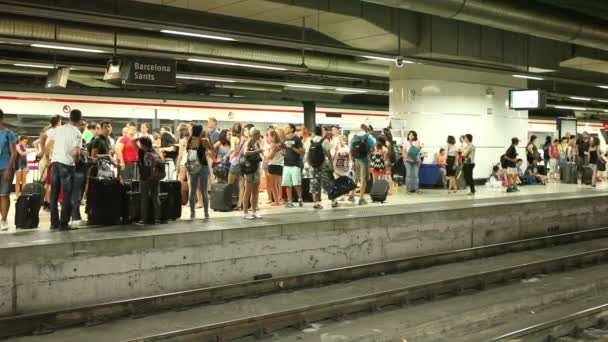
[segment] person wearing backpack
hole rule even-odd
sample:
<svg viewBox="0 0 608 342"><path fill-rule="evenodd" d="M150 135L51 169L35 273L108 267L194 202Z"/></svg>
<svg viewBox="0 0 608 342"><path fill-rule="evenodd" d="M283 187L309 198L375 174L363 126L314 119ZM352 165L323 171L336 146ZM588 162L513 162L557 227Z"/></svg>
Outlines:
<svg viewBox="0 0 608 342"><path fill-rule="evenodd" d="M331 144L323 135L321 126L316 126L310 144L308 152L308 163L312 169L312 178L310 182L310 191L313 196L314 203L313 209L323 209L321 202L321 193L325 188L326 192L330 183L330 177L333 173L333 165L329 162L332 160L331 155Z"/></svg>
<svg viewBox="0 0 608 342"><path fill-rule="evenodd" d="M207 188L209 177L209 172L207 152L214 150L209 138L203 136L203 129L202 125L192 125L192 136L187 140L185 155L186 161L185 166L188 172L190 180L190 192L189 196L190 212L190 219L195 218L197 189L202 189L203 204L204 210L204 215L205 219L209 219L209 200Z"/></svg>
<svg viewBox="0 0 608 342"><path fill-rule="evenodd" d="M155 225L160 224L161 204L159 194L159 183L165 174L164 165L158 154L153 147L152 140L146 136L135 139L135 145L137 152L137 170L139 170L140 186L140 220L134 224L142 226L146 224L145 220L149 217L150 203L152 203L152 211Z"/></svg>
<svg viewBox="0 0 608 342"><path fill-rule="evenodd" d="M295 187L298 197L299 207L303 207L302 186L302 174L303 162L302 158L305 154L305 150L301 139L296 134L296 128L294 124L289 124L284 128L285 138L283 141L284 157L284 163L282 179L282 186L286 187L288 200L284 207L289 208L294 208L293 199L293 187Z"/></svg>
<svg viewBox="0 0 608 342"><path fill-rule="evenodd" d="M376 139L371 134L369 127L365 124L360 125L361 131L355 134L350 143L351 155L354 160L354 164L355 182L360 182L360 196L359 205L363 205L368 203L364 197L366 192L368 175L369 175L370 165L370 153L376 144ZM352 196L348 199L352 202L354 202L354 197Z"/></svg>
<svg viewBox="0 0 608 342"><path fill-rule="evenodd" d="M417 132L413 130L408 132L407 139L403 147L403 157L405 161L406 173L406 189L408 193L416 193L421 194L419 187L419 172L421 161L421 149L422 145L418 139Z"/></svg>
<svg viewBox="0 0 608 342"><path fill-rule="evenodd" d="M264 218L256 212L258 212L260 184L261 179L260 170L260 165L262 161L263 148L261 146L261 133L259 129L253 127L250 131L250 138L245 143L241 159L241 171L244 175L245 181L245 189L243 199L243 205L244 219L251 220ZM252 213L249 213L249 208L251 208Z"/></svg>

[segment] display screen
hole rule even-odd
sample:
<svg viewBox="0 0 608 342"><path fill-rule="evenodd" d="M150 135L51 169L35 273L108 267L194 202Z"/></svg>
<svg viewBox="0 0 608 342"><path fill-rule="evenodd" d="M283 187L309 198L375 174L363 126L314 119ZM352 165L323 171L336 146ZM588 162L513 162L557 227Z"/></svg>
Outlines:
<svg viewBox="0 0 608 342"><path fill-rule="evenodd" d="M509 93L509 109L534 109L543 108L544 106L542 99L542 94L540 90L511 90Z"/></svg>

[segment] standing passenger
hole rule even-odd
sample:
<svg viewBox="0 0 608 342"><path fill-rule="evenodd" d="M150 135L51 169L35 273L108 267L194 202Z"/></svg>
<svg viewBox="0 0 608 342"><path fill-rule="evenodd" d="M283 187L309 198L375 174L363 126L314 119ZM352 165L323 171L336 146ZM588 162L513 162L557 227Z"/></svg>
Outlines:
<svg viewBox="0 0 608 342"><path fill-rule="evenodd" d="M75 109L70 112L70 123L57 128L48 134L48 140L47 149L52 151L51 160L52 160L51 169L52 176L50 205L51 215L51 229L67 230L72 229L68 226L72 212L72 204L70 200L72 196L74 176L75 160L80 157L82 140L82 134L77 127L80 123L82 119L82 114L79 110ZM62 190L64 199L61 209L61 216L59 216L58 207L58 203L59 195Z"/></svg>
<svg viewBox="0 0 608 342"><path fill-rule="evenodd" d="M448 136L447 141L447 158L446 173L448 180L448 194L456 193L458 189L456 179L456 170L458 166L458 161L457 159L459 150L458 149L454 136Z"/></svg>
<svg viewBox="0 0 608 342"><path fill-rule="evenodd" d="M351 155L354 160L354 164L355 182L360 182L360 198L358 204L360 205L364 205L368 203L365 198L367 186L367 180L369 175L370 163L370 152L376 144L376 139L371 134L370 128L363 123L360 127L361 131L356 134L351 141L350 145L351 151ZM354 202L354 198L352 196L348 199Z"/></svg>
<svg viewBox="0 0 608 342"><path fill-rule="evenodd" d="M80 211L80 206L84 190L87 170L87 165L88 153L86 147L85 139L82 139L80 148L81 150L79 157L75 161L72 196L67 198L64 197L64 201L71 201L72 207L72 211L71 216L72 220L71 227L78 227L83 224ZM81 133L84 132L85 124L82 120L78 128ZM93 138L93 142L97 140L97 138Z"/></svg>
<svg viewBox="0 0 608 342"><path fill-rule="evenodd" d="M186 161L186 166L190 179L190 207L191 211L190 216L191 219L195 218L195 207L197 192L198 188L203 189L202 196L205 220L209 218L209 203L207 187L209 176L209 170L207 156L207 151L214 150L208 138L202 136L204 128L200 125L193 125L192 130L192 135L188 141L185 155Z"/></svg>
<svg viewBox="0 0 608 342"><path fill-rule="evenodd" d="M244 180L241 175L240 164L240 159L245 141L243 137L241 137L242 131L242 127L241 123L235 123L232 127L231 147L224 159L230 161L230 167L228 179L228 183L236 186L238 190L238 199L239 207L242 207L242 203L244 190Z"/></svg>
<svg viewBox="0 0 608 342"><path fill-rule="evenodd" d="M543 146L543 157L545 169L546 171L549 167L550 157L550 148L552 145L552 140L551 136L546 136L546 140Z"/></svg>
<svg viewBox="0 0 608 342"><path fill-rule="evenodd" d="M598 158L601 158L600 147L600 141L598 137L591 137L589 146L588 151L588 158L589 166L592 171L592 182L591 187L596 187L597 176L598 170Z"/></svg>
<svg viewBox="0 0 608 342"><path fill-rule="evenodd" d="M303 208L302 191L302 174L303 162L302 157L305 153L301 139L296 134L296 127L292 123L285 127L285 138L283 144L285 157L284 158L284 163L282 185L286 187L288 200L285 206L287 208L291 208L295 207L293 203L293 189L295 186L298 197L299 206Z"/></svg>
<svg viewBox="0 0 608 342"><path fill-rule="evenodd" d="M559 140L555 139L552 144L549 148L549 155L550 159L549 164L549 169L550 173L549 174L549 178L555 181L559 179L559 168L558 166L560 162L559 144Z"/></svg>
<svg viewBox="0 0 608 342"><path fill-rule="evenodd" d="M3 118L4 120L4 114L2 110L0 110L0 213L1 217L0 226L0 230L8 230L7 216L10 208L10 188L13 178L13 169L17 157L16 146L16 136L12 131L4 127Z"/></svg>
<svg viewBox="0 0 608 342"><path fill-rule="evenodd" d="M314 133L311 139L309 151L309 163L312 168L312 177L310 185L310 191L313 196L313 200L315 203L313 207L315 209L323 209L321 202L321 195L323 190L327 190L329 186L330 177L333 172L333 166L331 163L331 144L323 135L323 131L320 125L314 128Z"/></svg>
<svg viewBox="0 0 608 342"><path fill-rule="evenodd" d="M422 193L419 189L419 172L421 160L421 148L422 146L418 139L417 133L412 130L408 132L407 139L403 147L403 154L406 170L406 189L408 193Z"/></svg>
<svg viewBox="0 0 608 342"><path fill-rule="evenodd" d="M463 169L464 176L467 184L470 188L468 195L472 195L476 194L474 181L473 176L473 171L475 167L475 157L476 147L472 144L473 136L470 134L465 134L465 141L466 145L462 151L462 155L464 160Z"/></svg>
<svg viewBox="0 0 608 342"><path fill-rule="evenodd" d="M511 146L507 150L505 155L507 170L507 177L508 185L507 192L514 192L518 191L517 186L518 173L517 166L517 158L518 154L516 148L519 143L519 139L515 137L512 138L512 142Z"/></svg>
<svg viewBox="0 0 608 342"><path fill-rule="evenodd" d="M15 178L15 192L16 196L15 201L20 196L21 190L27 182L27 176L29 171L28 166L27 156L31 153L37 152L35 148L28 149L27 146L28 142L28 138L24 136L20 136L18 140L16 147L16 151L18 154L18 158L16 163Z"/></svg>
<svg viewBox="0 0 608 342"><path fill-rule="evenodd" d="M135 179L135 163L138 157L138 153L134 144L134 139L136 139L137 133L136 123L130 121L127 125L127 130L126 135L120 138L116 146L116 151L123 181L130 181Z"/></svg>
<svg viewBox="0 0 608 342"><path fill-rule="evenodd" d="M282 198L281 181L283 170L284 157L281 139L276 130L269 131L270 141L270 146L267 153L269 177L267 187L272 194L273 202L270 206L280 206Z"/></svg>
<svg viewBox="0 0 608 342"><path fill-rule="evenodd" d="M245 181L245 187L243 203L244 218L251 220L264 218L257 213L258 209L259 199L260 171L260 166L262 159L261 155L264 151L260 145L261 134L259 129L251 128L249 135L250 135L250 139L245 144L243 155L244 155L248 165L248 169L243 170ZM251 206L252 214L247 213Z"/></svg>
<svg viewBox="0 0 608 342"><path fill-rule="evenodd" d="M220 131L218 140L214 143L214 150L217 151L215 163L218 165L222 165L226 166L227 164L227 169L229 169L229 163L225 162L225 158L230 150L230 146L231 132L226 129ZM216 180L219 184L227 181L227 173L224 177L217 177Z"/></svg>
<svg viewBox="0 0 608 342"><path fill-rule="evenodd" d="M388 151L386 139L384 136L378 136L376 144L371 153L370 164L370 170L372 177L374 183L381 179L385 179L387 165L389 165L388 155Z"/></svg>
<svg viewBox="0 0 608 342"><path fill-rule="evenodd" d="M138 138L136 142L138 158L138 162L140 173L140 221L136 222L137 225L145 225L146 219L150 216L149 212L150 203L152 203L152 213L155 226L161 223L160 216L161 211L159 193L159 178L155 177L155 169L162 166L157 165L160 160L160 156L154 150L152 140L145 136Z"/></svg>

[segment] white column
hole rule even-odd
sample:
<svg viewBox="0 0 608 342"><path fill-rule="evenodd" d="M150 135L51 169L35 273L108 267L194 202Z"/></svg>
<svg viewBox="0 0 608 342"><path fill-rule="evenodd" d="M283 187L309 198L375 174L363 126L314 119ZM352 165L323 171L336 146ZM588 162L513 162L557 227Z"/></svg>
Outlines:
<svg viewBox="0 0 608 342"><path fill-rule="evenodd" d="M473 134L473 142L477 148L476 155L476 167L474 173L474 178L486 178L490 175L492 166L499 162L499 158L510 144L512 137L518 137L524 146L527 135L528 115L527 111L516 111L508 109L508 95L510 89L526 89L526 80L514 78L507 74L496 74L415 64L407 65L402 68L392 67L390 77L390 101L389 110L394 129L404 127L405 131L414 130L418 133L419 140L423 143L423 150L426 154L425 162L431 162L441 147L446 147L447 135L453 135L457 140L460 135Z"/></svg>

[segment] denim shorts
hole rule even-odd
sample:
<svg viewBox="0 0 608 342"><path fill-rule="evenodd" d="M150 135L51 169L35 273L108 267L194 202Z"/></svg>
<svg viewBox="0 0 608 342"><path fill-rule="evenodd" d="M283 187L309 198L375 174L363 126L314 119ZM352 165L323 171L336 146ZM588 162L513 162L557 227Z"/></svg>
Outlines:
<svg viewBox="0 0 608 342"><path fill-rule="evenodd" d="M8 181L7 182L4 178L4 173L9 169L3 169L5 170L0 170L0 196L9 196L10 194L10 188L12 183L12 179Z"/></svg>
<svg viewBox="0 0 608 342"><path fill-rule="evenodd" d="M299 166L284 166L283 171L282 186L290 187L299 186L302 184L302 174L301 170Z"/></svg>
<svg viewBox="0 0 608 342"><path fill-rule="evenodd" d="M240 175L240 165L231 165L229 170L229 174L234 175Z"/></svg>

